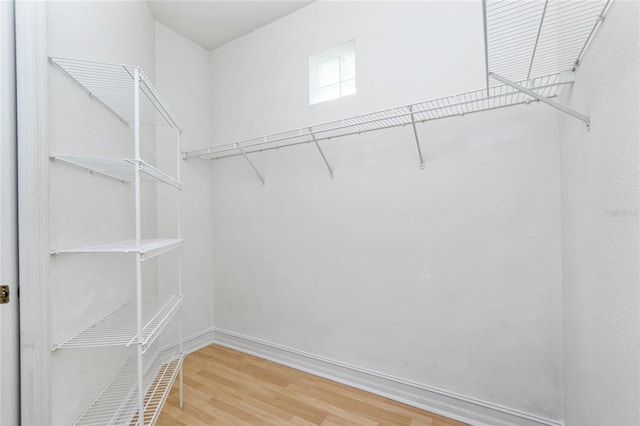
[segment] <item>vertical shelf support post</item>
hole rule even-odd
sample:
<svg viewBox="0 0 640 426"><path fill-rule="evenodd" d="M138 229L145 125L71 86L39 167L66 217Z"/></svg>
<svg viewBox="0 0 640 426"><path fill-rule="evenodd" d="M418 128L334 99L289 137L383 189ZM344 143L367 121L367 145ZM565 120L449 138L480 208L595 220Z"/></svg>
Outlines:
<svg viewBox="0 0 640 426"><path fill-rule="evenodd" d="M414 114L413 113L413 106L409 104L409 108L408 106L410 113L412 126L415 139L420 162L419 167L421 169L425 169L425 165L420 145L420 143L417 131Z"/></svg>
<svg viewBox="0 0 640 426"><path fill-rule="evenodd" d="M482 0L483 22L484 47L485 61L485 72L487 97L490 96L489 75L488 62L489 64L488 53L488 43L487 20L487 7L486 0Z"/></svg>
<svg viewBox="0 0 640 426"><path fill-rule="evenodd" d="M327 159L316 138L316 137L311 128L309 128L310 135L322 158L330 174L330 178L333 179L334 177L334 172Z"/></svg>
<svg viewBox="0 0 640 426"><path fill-rule="evenodd" d="M143 340L142 305L142 273L141 266L142 260L140 246L141 248L141 188L140 165L141 158L140 147L140 101L139 97L140 87L140 73L139 68L135 68L134 75L134 140L136 165L135 170L135 197L136 245L138 249L136 256L136 292L137 314L137 355L138 425L144 425L144 394L143 371Z"/></svg>
<svg viewBox="0 0 640 426"><path fill-rule="evenodd" d="M181 130L176 126L176 172L177 180L181 183ZM183 298L182 271L182 246L178 250L178 291L179 297ZM178 191L178 210L177 231L178 239L182 239L182 191ZM182 325L183 309L181 305L179 314L180 316L179 327L179 347L180 353L184 353L183 340L183 329ZM179 404L180 408L183 408L183 368L181 364L179 374Z"/></svg>
<svg viewBox="0 0 640 426"><path fill-rule="evenodd" d="M246 154L242 148L243 147L240 147L238 143L235 143L235 148L238 149L243 156L247 161L261 181L264 186L266 184L263 176L257 169L253 163Z"/></svg>
<svg viewBox="0 0 640 426"><path fill-rule="evenodd" d="M527 76L527 80L529 80L531 75L531 71L533 66L538 45L540 37L541 32L546 14L547 9L549 0L545 0L545 2L537 33L534 47L531 59L528 70Z"/></svg>
<svg viewBox="0 0 640 426"><path fill-rule="evenodd" d="M573 71L575 71L581 63L584 55L592 40L594 35L598 29L600 25L604 22L605 16L611 3L611 0L607 0L598 18L582 48L575 62L574 61Z"/></svg>
<svg viewBox="0 0 640 426"><path fill-rule="evenodd" d="M561 111L582 121L586 124L588 131L590 128L590 121L589 117L550 99L543 96L516 83L509 80L494 73L490 72L489 75L493 78L528 95L548 105Z"/></svg>

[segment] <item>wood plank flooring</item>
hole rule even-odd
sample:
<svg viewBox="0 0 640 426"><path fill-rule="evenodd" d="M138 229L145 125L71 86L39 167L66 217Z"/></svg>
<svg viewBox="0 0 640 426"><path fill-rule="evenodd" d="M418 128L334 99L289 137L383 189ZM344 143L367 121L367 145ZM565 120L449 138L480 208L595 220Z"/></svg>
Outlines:
<svg viewBox="0 0 640 426"><path fill-rule="evenodd" d="M173 387L157 423L161 425L315 425L327 426L344 425L405 425L409 426L428 425L437 426L458 425L462 423L347 386L246 354L217 345L211 345L187 356L184 362L184 409L179 408L178 379Z"/></svg>

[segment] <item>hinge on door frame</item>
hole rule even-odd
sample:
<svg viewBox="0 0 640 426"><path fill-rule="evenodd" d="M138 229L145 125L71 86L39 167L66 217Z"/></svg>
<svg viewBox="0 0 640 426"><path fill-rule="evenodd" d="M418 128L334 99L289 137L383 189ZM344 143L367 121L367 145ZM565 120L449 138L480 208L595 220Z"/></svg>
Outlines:
<svg viewBox="0 0 640 426"><path fill-rule="evenodd" d="M10 290L8 285L1 285L0 288L0 304L5 304L9 303Z"/></svg>

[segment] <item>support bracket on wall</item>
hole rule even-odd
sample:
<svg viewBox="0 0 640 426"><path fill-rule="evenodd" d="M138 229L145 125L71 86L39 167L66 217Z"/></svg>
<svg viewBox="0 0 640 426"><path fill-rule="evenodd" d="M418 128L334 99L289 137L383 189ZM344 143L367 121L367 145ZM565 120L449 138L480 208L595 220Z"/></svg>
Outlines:
<svg viewBox="0 0 640 426"><path fill-rule="evenodd" d="M310 135L322 158L330 174L330 178L333 179L334 177L334 172L329 163L325 155L318 142L314 133L313 133L311 128L309 128Z"/></svg>
<svg viewBox="0 0 640 426"><path fill-rule="evenodd" d="M521 85L511 81L492 72L489 72L489 76L532 97L552 107L557 109L582 121L586 124L588 130L590 130L590 121L589 117L563 105L557 102L547 98L533 91L526 88Z"/></svg>
<svg viewBox="0 0 640 426"><path fill-rule="evenodd" d="M236 142L235 146L247 161L255 173L259 178L264 186L265 184L266 186L265 180L263 176L257 169L253 163L248 157L242 147L240 147Z"/></svg>
<svg viewBox="0 0 640 426"><path fill-rule="evenodd" d="M421 169L425 169L425 165L423 157L421 150L419 139L416 126L415 118L413 112L413 105L409 105L408 107L410 112L411 122L413 130L417 148L418 153L420 162L419 167Z"/></svg>

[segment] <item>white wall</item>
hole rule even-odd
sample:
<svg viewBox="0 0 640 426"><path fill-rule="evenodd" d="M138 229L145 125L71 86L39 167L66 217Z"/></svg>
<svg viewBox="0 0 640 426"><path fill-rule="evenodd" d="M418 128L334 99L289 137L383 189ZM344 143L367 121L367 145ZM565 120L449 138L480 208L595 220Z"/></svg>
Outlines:
<svg viewBox="0 0 640 426"><path fill-rule="evenodd" d="M188 337L209 329L213 324L213 299L212 228L211 218L212 204L209 175L210 171L208 162L181 160L181 177L184 187L182 194L182 232L185 243L183 247L183 286L185 297L183 308L183 336ZM210 91L209 52L161 24L155 23L155 46L156 86L183 126L185 131L181 136L182 149L186 151L196 149L206 145L210 142ZM176 190L158 191L158 226L160 234L175 235L177 209L166 207L176 205ZM160 267L160 291L175 291L177 272L174 262L164 262ZM164 150L158 158L158 164L164 170L175 170L175 153ZM158 143L174 146L176 134L164 133L158 137Z"/></svg>
<svg viewBox="0 0 640 426"><path fill-rule="evenodd" d="M531 105L429 123L418 128L428 166L421 172L410 127L339 139L323 144L337 176L331 181L317 151L310 145L253 155L254 161L267 178L264 188L241 157L212 163L215 327L519 410L545 418L562 419L561 361L560 203L557 113L542 105ZM319 2L213 51L211 60L212 84L212 133L215 144L483 87L484 79L481 2ZM308 106L308 55L351 39L356 39L358 95L313 106Z"/></svg>
<svg viewBox="0 0 640 426"><path fill-rule="evenodd" d="M614 2L606 19L577 72L575 85L564 101L577 110L591 116L592 129L587 133L581 123L569 117L563 117L561 123L563 300L564 322L565 420L567 425L640 425L640 350L638 250L638 142L640 138L638 119L640 89L639 84L638 42L639 12L638 2Z"/></svg>
<svg viewBox="0 0 640 426"><path fill-rule="evenodd" d="M216 140L236 140L344 117L353 114L373 111L427 98L436 98L480 88L485 84L481 2L322 2L305 8L212 51L213 96L212 133ZM357 84L358 96L345 98L338 103L324 103L308 106L308 56L351 39L356 39ZM222 92L217 90L220 85L227 90ZM433 34L443 34L442 38Z"/></svg>

